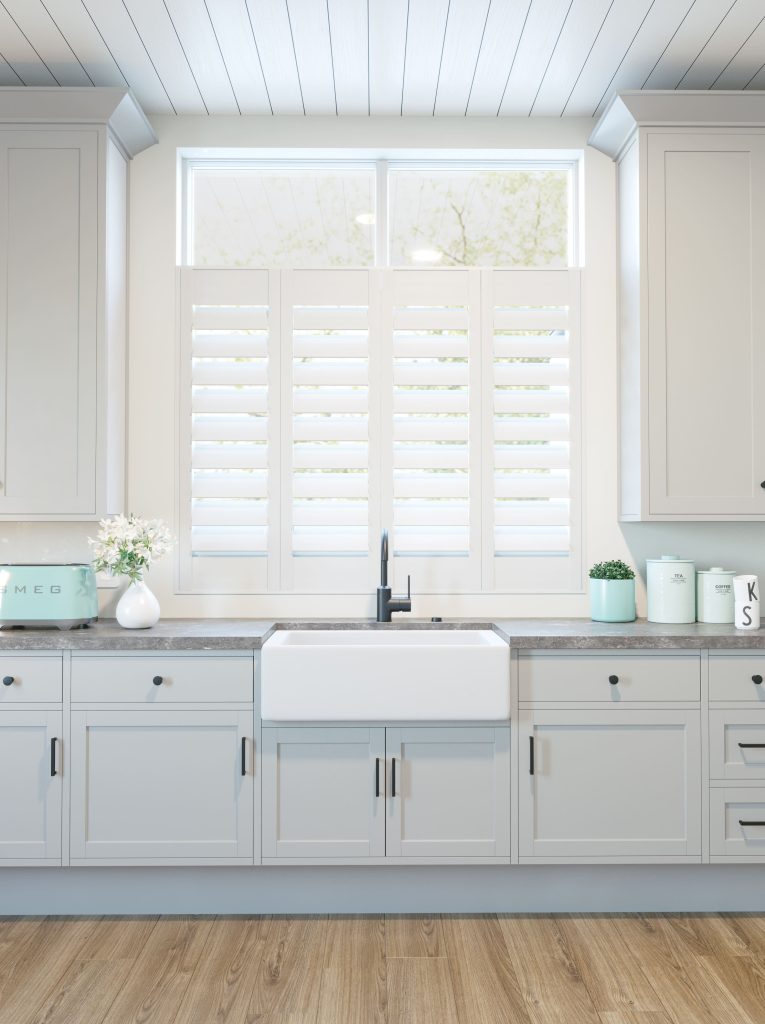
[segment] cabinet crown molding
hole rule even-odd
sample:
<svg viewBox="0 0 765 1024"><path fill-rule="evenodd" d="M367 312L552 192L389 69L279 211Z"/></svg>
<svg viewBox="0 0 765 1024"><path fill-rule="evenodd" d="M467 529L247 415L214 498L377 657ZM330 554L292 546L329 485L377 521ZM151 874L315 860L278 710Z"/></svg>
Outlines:
<svg viewBox="0 0 765 1024"><path fill-rule="evenodd" d="M765 127L765 91L652 90L640 91L635 90L616 94L612 97L589 137L588 144L615 159L619 156L625 145L640 127L717 127L724 126L749 127Z"/></svg>
<svg viewBox="0 0 765 1024"><path fill-rule="evenodd" d="M14 87L0 87L0 124L67 124L76 125L91 124L106 125L130 158L157 143L157 138L145 114L130 90L126 88L110 87Z"/></svg>

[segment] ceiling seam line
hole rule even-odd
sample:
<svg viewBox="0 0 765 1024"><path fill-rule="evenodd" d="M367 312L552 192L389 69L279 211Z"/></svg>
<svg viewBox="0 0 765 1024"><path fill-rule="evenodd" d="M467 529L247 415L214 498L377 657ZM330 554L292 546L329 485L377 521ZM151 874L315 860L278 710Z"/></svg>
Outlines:
<svg viewBox="0 0 765 1024"><path fill-rule="evenodd" d="M331 22L329 6L329 0L325 0L325 8L326 12L331 64L335 113L336 117L338 115L337 94L335 72Z"/></svg>
<svg viewBox="0 0 765 1024"><path fill-rule="evenodd" d="M200 86L193 69L169 9L166 0L163 0L163 5L165 9L172 28L182 52L188 68L206 113L209 115L210 112L208 108Z"/></svg>
<svg viewBox="0 0 765 1024"><path fill-rule="evenodd" d="M407 62L408 40L408 34L410 11L411 0L407 0L407 10L405 30L404 53L404 58L402 72L401 97L400 108L400 116L403 116L404 97Z"/></svg>
<svg viewBox="0 0 765 1024"><path fill-rule="evenodd" d="M609 17L616 0L611 0L609 7L600 25L578 73L561 111L560 117L564 116L572 96L581 77L597 42Z"/></svg>
<svg viewBox="0 0 765 1024"><path fill-rule="evenodd" d="M371 116L371 87L370 56L371 52L370 41L370 0L366 0L367 49L367 94L368 116Z"/></svg>
<svg viewBox="0 0 765 1024"><path fill-rule="evenodd" d="M122 0L122 4L148 58L153 68L157 78L169 102L174 114L177 115L177 111L154 62L144 41L126 4L125 0Z"/></svg>
<svg viewBox="0 0 765 1024"><path fill-rule="evenodd" d="M92 24L110 55L125 84L128 89L132 88L119 63L113 53L103 34L94 19L84 0L80 0L83 8L87 14Z"/></svg>
<svg viewBox="0 0 765 1024"><path fill-rule="evenodd" d="M51 14L44 0L40 0L41 5L61 37L67 47L75 58L90 82L95 88L95 82L82 62L79 58L58 24Z"/></svg>
<svg viewBox="0 0 765 1024"><path fill-rule="evenodd" d="M644 80L641 86L641 90L645 88L646 84L653 74L665 54L695 6L697 0L693 0L675 29L659 57L652 67L649 73Z"/></svg>
<svg viewBox="0 0 765 1024"><path fill-rule="evenodd" d="M448 30L448 26L451 7L451 0L448 0L446 16L440 56L432 112L431 116L435 117L440 81L444 55L446 38Z"/></svg>
<svg viewBox="0 0 765 1024"><path fill-rule="evenodd" d="M467 99L463 116L467 117L471 98L477 72L489 17L493 0L489 0L484 21L481 37L479 44Z"/></svg>
<svg viewBox="0 0 765 1024"><path fill-rule="evenodd" d="M1 51L0 53L0 57L8 66L12 72L21 84L22 86L26 87L26 84L23 79L15 69L11 63L4 55Z"/></svg>
<svg viewBox="0 0 765 1024"><path fill-rule="evenodd" d="M743 88L744 90L748 88L751 83L765 68L765 63L763 63L757 70L748 80L745 84Z"/></svg>
<svg viewBox="0 0 765 1024"><path fill-rule="evenodd" d="M210 13L207 0L203 0L209 23L215 39L218 50L234 101L237 107L238 113L241 117L242 111L227 65L213 20Z"/></svg>
<svg viewBox="0 0 765 1024"><path fill-rule="evenodd" d="M261 73L272 117L274 112L269 90L256 37L248 0L244 0L245 10L247 14L257 58Z"/></svg>
<svg viewBox="0 0 765 1024"><path fill-rule="evenodd" d="M676 84L675 89L679 88L683 81L685 79L717 33L724 22L730 14L736 4L737 0L733 0L730 6L702 47L698 52L680 79Z"/></svg>
<svg viewBox="0 0 765 1024"><path fill-rule="evenodd" d="M497 110L496 116L499 116L512 73L523 38L524 33L531 9L533 0L529 0L528 6L525 15L518 41L513 56Z"/></svg>
<svg viewBox="0 0 765 1024"><path fill-rule="evenodd" d="M0 0L0 4L26 41L37 56L40 61L54 80L57 86L61 86L60 82L26 34L3 2L3 0Z"/></svg>
<svg viewBox="0 0 765 1024"><path fill-rule="evenodd" d="M754 34L765 21L765 14L763 16L744 40L724 67L710 85L709 88L712 89L717 82Z"/></svg>
<svg viewBox="0 0 765 1024"><path fill-rule="evenodd" d="M289 9L289 0L285 0L285 7L287 15L291 42L292 44L293 56L298 82L302 108L304 117L306 115L304 98L300 74L294 40L291 17Z"/></svg>
<svg viewBox="0 0 765 1024"><path fill-rule="evenodd" d="M569 6L567 10L554 44L553 48L544 71L527 116L532 116L533 109L545 80L559 43L561 37L566 25L574 0L570 0Z"/></svg>
<svg viewBox="0 0 765 1024"><path fill-rule="evenodd" d="M615 78L624 62L641 30L648 16L656 3L656 0L652 0L648 8L625 51L610 79L593 112L593 117L596 115Z"/></svg>

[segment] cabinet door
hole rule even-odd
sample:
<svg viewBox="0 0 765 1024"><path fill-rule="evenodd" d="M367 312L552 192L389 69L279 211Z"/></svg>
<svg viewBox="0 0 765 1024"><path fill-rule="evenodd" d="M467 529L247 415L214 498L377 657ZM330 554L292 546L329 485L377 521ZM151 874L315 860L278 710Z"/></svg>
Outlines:
<svg viewBox="0 0 765 1024"><path fill-rule="evenodd" d="M263 858L359 858L382 857L385 853L385 732L384 728L265 727L263 733Z"/></svg>
<svg viewBox="0 0 765 1024"><path fill-rule="evenodd" d="M649 511L655 515L765 518L765 408L755 382L765 379L765 306L761 300L765 260L765 135L742 132L648 132L646 137L647 165L648 355Z"/></svg>
<svg viewBox="0 0 765 1024"><path fill-rule="evenodd" d="M619 711L522 711L519 734L519 839L520 857L557 857L571 860L581 857L672 857L701 855L700 799L701 795L700 718L699 711Z"/></svg>
<svg viewBox="0 0 765 1024"><path fill-rule="evenodd" d="M90 515L96 513L97 355L97 226L98 220L97 132L54 131L0 131L0 310L0 364L4 371L0 378L0 514L21 516Z"/></svg>
<svg viewBox="0 0 765 1024"><path fill-rule="evenodd" d="M171 711L149 709L137 711L72 711L71 861L152 859L161 863L180 862L186 859L242 860L253 863L254 755L252 711Z"/></svg>
<svg viewBox="0 0 765 1024"><path fill-rule="evenodd" d="M0 852L0 861L38 861L61 862L62 786L63 761L61 744L62 730L62 716L60 711L29 711L1 710L0 715Z"/></svg>
<svg viewBox="0 0 765 1024"><path fill-rule="evenodd" d="M386 730L386 747L389 775L389 791L386 849L388 857L510 857L510 773L508 728L468 727L392 728Z"/></svg>

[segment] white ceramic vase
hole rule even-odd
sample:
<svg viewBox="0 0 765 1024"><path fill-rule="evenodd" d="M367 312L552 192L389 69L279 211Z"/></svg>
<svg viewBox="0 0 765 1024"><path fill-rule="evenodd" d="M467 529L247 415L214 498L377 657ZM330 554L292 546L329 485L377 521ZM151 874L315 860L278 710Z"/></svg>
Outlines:
<svg viewBox="0 0 765 1024"><path fill-rule="evenodd" d="M116 617L119 624L122 628L135 629L148 628L154 626L160 618L160 606L156 597L144 581L130 583L118 602L116 610Z"/></svg>

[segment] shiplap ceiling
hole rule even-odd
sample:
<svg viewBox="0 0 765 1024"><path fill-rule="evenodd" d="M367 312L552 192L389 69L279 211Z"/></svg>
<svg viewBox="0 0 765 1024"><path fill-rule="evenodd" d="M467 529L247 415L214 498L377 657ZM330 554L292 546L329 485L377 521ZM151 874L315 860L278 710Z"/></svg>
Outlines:
<svg viewBox="0 0 765 1024"><path fill-rule="evenodd" d="M0 0L0 85L56 86L129 85L148 113L238 114L507 115L590 116L599 113L612 92L634 88L765 89L765 0Z"/></svg>

